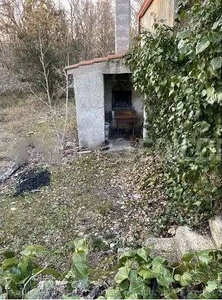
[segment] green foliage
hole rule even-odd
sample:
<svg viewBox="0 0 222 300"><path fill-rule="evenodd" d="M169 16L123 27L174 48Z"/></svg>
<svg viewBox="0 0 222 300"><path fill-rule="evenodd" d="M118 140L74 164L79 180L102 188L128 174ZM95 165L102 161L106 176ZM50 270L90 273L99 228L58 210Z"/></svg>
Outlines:
<svg viewBox="0 0 222 300"><path fill-rule="evenodd" d="M74 243L75 249L72 258L72 264L71 269L67 274L65 277L69 282L70 288L75 294L83 295L82 294L87 291L89 284L89 280L88 275L89 277L88 256L89 251L88 249L88 245L85 239L78 239L74 241Z"/></svg>
<svg viewBox="0 0 222 300"><path fill-rule="evenodd" d="M150 249L146 248L142 248L137 250L131 250L122 254L120 258L117 272L114 279L114 285L106 290L106 299L129 298L137 299L156 298L182 298L186 299L191 298L195 299L200 298L215 298L217 299L222 297L222 251L217 250L213 251L202 251L185 255L179 263L169 263L164 258L159 256L152 258L150 255ZM46 250L41 246L29 246L17 257L13 251L2 251L3 259L0 270L0 297L4 299L13 298L40 299L63 298L76 299L91 295L90 290L95 290L95 286L89 284L88 249L86 239L74 240L75 250L73 254L71 270L65 275L61 275L53 269L39 266L38 260ZM36 276L40 275L50 275L50 277L44 277L45 280L38 283L39 278ZM58 278L63 279L58 287L55 280Z"/></svg>
<svg viewBox="0 0 222 300"><path fill-rule="evenodd" d="M145 106L149 119L148 130L150 139L157 149L164 155L166 164L168 194L170 199L162 216L159 221L158 230L165 228L166 224L186 224L196 227L216 212L221 211L220 193L221 181L220 173L221 169L221 159L220 155L221 147L222 84L221 79L222 53L221 43L222 35L222 17L220 13L221 4L219 0L196 1L182 1L179 5L179 18L182 24L185 19L185 25L174 30L162 25L155 25L155 33L145 33L141 35L140 44L132 49L127 61L131 68L135 88L141 91L145 96Z"/></svg>
<svg viewBox="0 0 222 300"><path fill-rule="evenodd" d="M88 279L89 270L87 262L88 258L88 246L85 239L74 240L75 249L72 258L72 265L70 270L66 275L58 273L55 269L47 268L47 263L43 268L39 262L43 254L49 253L43 246L35 245L28 246L17 256L13 251L2 251L1 254L4 258L2 261L0 269L0 296L7 299L10 298L23 298L34 299L45 298L57 295L61 296L55 284L55 279L65 279L66 283L66 288L63 292L69 293L64 297L68 298L69 296L77 298L81 297L84 292L88 291L89 284ZM38 286L38 274L50 276L53 280L47 280L40 286Z"/></svg>
<svg viewBox="0 0 222 300"><path fill-rule="evenodd" d="M118 271L115 277L115 286L106 290L106 299L113 299L119 298L124 299L153 299L157 298L176 299L185 298L183 299L213 298L217 299L222 297L222 284L221 280L222 256L222 251L202 251L195 253L185 255L179 263L169 264L164 258L160 257L150 258L150 249L142 248L142 249L130 251L123 254L120 258Z"/></svg>
<svg viewBox="0 0 222 300"><path fill-rule="evenodd" d="M20 298L24 296L28 291L34 288L37 284L37 280L36 278L38 274L53 275L56 279L61 275L53 269L48 268L40 266L38 260L46 251L44 247L39 245L32 245L26 247L20 254L18 257L13 251L1 251L1 255L5 258L2 261L0 269L0 287L4 298Z"/></svg>

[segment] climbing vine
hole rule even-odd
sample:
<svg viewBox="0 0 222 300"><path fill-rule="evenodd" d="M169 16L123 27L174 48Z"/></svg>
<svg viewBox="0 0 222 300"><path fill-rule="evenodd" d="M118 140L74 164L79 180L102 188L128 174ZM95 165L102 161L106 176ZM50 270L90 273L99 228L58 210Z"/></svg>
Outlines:
<svg viewBox="0 0 222 300"><path fill-rule="evenodd" d="M155 24L155 33L146 32L141 35L138 45L133 48L127 58L127 62L132 70L132 75L135 88L145 94L145 107L148 117L148 123L147 127L149 138L157 151L164 155L166 164L167 184L169 199L166 209L160 219L160 228L164 228L166 224L186 224L196 227L222 208L220 196L221 146L222 86L221 76L222 58L222 25L221 4L220 0L209 0L183 1L179 4L178 23L173 29L163 25Z"/></svg>

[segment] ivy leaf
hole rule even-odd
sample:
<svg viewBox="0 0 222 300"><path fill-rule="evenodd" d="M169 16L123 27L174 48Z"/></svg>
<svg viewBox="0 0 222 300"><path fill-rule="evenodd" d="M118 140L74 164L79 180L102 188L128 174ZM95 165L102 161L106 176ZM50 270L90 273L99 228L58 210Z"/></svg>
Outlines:
<svg viewBox="0 0 222 300"><path fill-rule="evenodd" d="M18 264L18 259L15 257L6 259L2 262L2 266L3 270L4 270L10 267L14 266Z"/></svg>
<svg viewBox="0 0 222 300"><path fill-rule="evenodd" d="M194 257L194 253L187 253L183 256L182 261L183 261L187 263L189 263L193 258Z"/></svg>
<svg viewBox="0 0 222 300"><path fill-rule="evenodd" d="M135 293L126 292L124 296L124 299L138 299L138 295Z"/></svg>
<svg viewBox="0 0 222 300"><path fill-rule="evenodd" d="M38 288L35 288L31 290L26 293L25 298L28 299L39 299L39 295L40 293Z"/></svg>
<svg viewBox="0 0 222 300"><path fill-rule="evenodd" d="M204 37L197 43L196 48L196 54L202 53L203 51L209 47L210 43L209 39L207 38L209 37L204 36L206 37Z"/></svg>
<svg viewBox="0 0 222 300"><path fill-rule="evenodd" d="M131 251L127 251L127 252L122 254L119 259L119 263L120 265L125 263L125 262L131 258L134 258L136 255L137 251L135 250L129 250Z"/></svg>
<svg viewBox="0 0 222 300"><path fill-rule="evenodd" d="M55 279L56 277L56 279L60 277L61 275L59 272L52 268L47 268L45 269L40 273L46 275L52 275ZM39 271L40 271L41 268L40 267L36 269L35 273Z"/></svg>
<svg viewBox="0 0 222 300"><path fill-rule="evenodd" d="M165 299L178 299L177 292L172 288L173 289L168 290L170 289L164 289L164 293Z"/></svg>
<svg viewBox="0 0 222 300"><path fill-rule="evenodd" d="M88 245L86 240L84 239L77 239L74 241L75 251L76 252L80 252L86 254L84 255L88 255Z"/></svg>
<svg viewBox="0 0 222 300"><path fill-rule="evenodd" d="M206 288L205 286L205 291L210 292L214 291L217 287L217 282L215 281L208 281L207 284Z"/></svg>
<svg viewBox="0 0 222 300"><path fill-rule="evenodd" d="M26 247L25 248L21 253L22 254L26 256L36 256L43 253L44 252L46 252L46 248L44 246L40 245L30 245Z"/></svg>
<svg viewBox="0 0 222 300"><path fill-rule="evenodd" d="M179 280L182 286L189 286L192 282L193 281L192 278L191 274L187 271L180 277L180 280Z"/></svg>
<svg viewBox="0 0 222 300"><path fill-rule="evenodd" d="M15 252L8 250L2 250L4 251L0 251L0 255L2 255L6 258L13 258L15 256Z"/></svg>
<svg viewBox="0 0 222 300"><path fill-rule="evenodd" d="M208 281L206 286L201 296L206 299L218 299L218 293L217 295L218 285L216 281Z"/></svg>
<svg viewBox="0 0 222 300"><path fill-rule="evenodd" d="M114 279L116 283L120 283L126 279L128 279L130 270L128 266L124 266L124 267L119 268L118 272L115 277Z"/></svg>
<svg viewBox="0 0 222 300"><path fill-rule="evenodd" d="M158 256L154 258L152 264L153 267L151 268L156 271L161 271L164 266L165 261L167 261L162 257Z"/></svg>
<svg viewBox="0 0 222 300"><path fill-rule="evenodd" d="M218 28L219 26L220 28L222 24L222 20L220 19L214 23L212 27L212 30L214 30Z"/></svg>
<svg viewBox="0 0 222 300"><path fill-rule="evenodd" d="M150 250L148 249L142 248L138 250L137 251L137 255L145 261L148 262L148 256L150 252Z"/></svg>
<svg viewBox="0 0 222 300"><path fill-rule="evenodd" d="M212 255L211 257L210 252L206 251L204 251L199 253L198 254L198 258L200 262L200 263L205 264L209 264L209 263L212 259Z"/></svg>
<svg viewBox="0 0 222 300"><path fill-rule="evenodd" d="M84 258L79 254L74 253L72 259L72 270L74 277L79 280L87 280L88 278L88 266L87 266Z"/></svg>
<svg viewBox="0 0 222 300"><path fill-rule="evenodd" d="M214 71L221 68L222 66L222 57L220 56L216 57L211 60L211 65Z"/></svg>
<svg viewBox="0 0 222 300"><path fill-rule="evenodd" d="M129 290L130 294L134 294L141 295L143 299L144 298L148 298L147 297L150 293L151 290L146 285L141 277L136 274L138 273L134 270L133 269L130 273L130 285ZM138 299L138 296L137 297Z"/></svg>
<svg viewBox="0 0 222 300"><path fill-rule="evenodd" d="M157 276L157 282L161 285L166 288L169 288L170 284L175 281L174 280L173 277L171 273L167 268L163 268L159 274Z"/></svg>
<svg viewBox="0 0 222 300"><path fill-rule="evenodd" d="M151 279L156 277L157 273L151 270L142 270L137 273L144 279Z"/></svg>

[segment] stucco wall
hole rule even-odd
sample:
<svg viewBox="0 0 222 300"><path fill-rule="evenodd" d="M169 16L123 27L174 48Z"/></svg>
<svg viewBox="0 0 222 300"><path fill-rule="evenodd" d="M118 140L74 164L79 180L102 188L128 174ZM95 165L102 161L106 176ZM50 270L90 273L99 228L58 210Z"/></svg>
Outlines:
<svg viewBox="0 0 222 300"><path fill-rule="evenodd" d="M159 21L169 26L173 27L175 18L176 0L154 0L149 7L142 18L140 20L140 27L142 32L145 29L151 31L153 31L153 25L155 22L159 22Z"/></svg>
<svg viewBox="0 0 222 300"><path fill-rule="evenodd" d="M74 87L76 103L76 107L77 123L79 143L80 147L86 146L92 148L96 147L100 145L104 142L105 138L104 125L104 94L103 75L101 71L101 66L92 65L79 68L73 70L74 80Z"/></svg>
<svg viewBox="0 0 222 300"><path fill-rule="evenodd" d="M117 59L119 60L113 60L103 63L102 69L102 73L105 74L127 74L127 73L131 74L129 67L124 64L122 59Z"/></svg>

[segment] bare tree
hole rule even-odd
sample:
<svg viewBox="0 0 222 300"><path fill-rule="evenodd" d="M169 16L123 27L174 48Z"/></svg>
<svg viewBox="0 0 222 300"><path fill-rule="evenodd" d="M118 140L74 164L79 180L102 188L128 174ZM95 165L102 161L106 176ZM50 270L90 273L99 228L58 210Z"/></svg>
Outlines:
<svg viewBox="0 0 222 300"><path fill-rule="evenodd" d="M93 2L89 0L69 0L70 12L70 28L72 40L71 44L72 44L77 56L73 57L74 62L81 60L89 59L100 56L104 56L108 54L113 53L114 49L114 18L113 9L110 1L106 0L98 0Z"/></svg>
<svg viewBox="0 0 222 300"><path fill-rule="evenodd" d="M35 0L31 1L25 0L0 0L2 5L0 11L0 25L2 35L1 37L2 43L7 44L13 52L13 66L15 71L21 73L23 78L27 81L39 87L44 84L44 79L42 66L39 60L38 43L39 27L41 27L43 39L43 47L45 54L45 60L47 60L46 68L48 73L50 94L52 94L56 83L59 79L57 75L56 69L64 67L66 60L66 50L68 29L65 12L57 8L54 4L52 0Z"/></svg>

